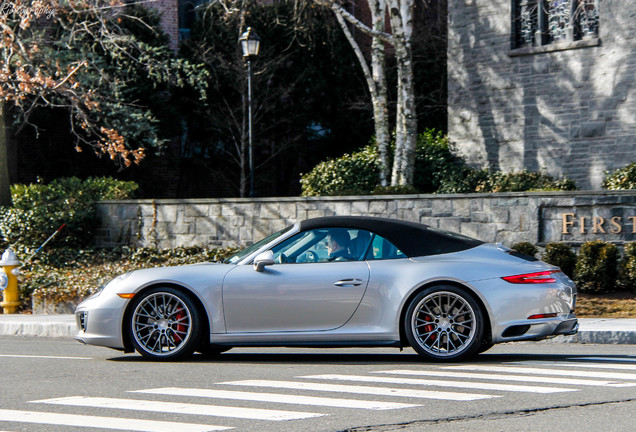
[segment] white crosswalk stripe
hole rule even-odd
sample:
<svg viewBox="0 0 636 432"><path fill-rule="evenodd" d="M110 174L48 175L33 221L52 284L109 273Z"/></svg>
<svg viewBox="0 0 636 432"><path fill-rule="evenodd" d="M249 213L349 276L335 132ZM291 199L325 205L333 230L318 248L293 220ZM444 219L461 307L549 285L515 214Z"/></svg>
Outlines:
<svg viewBox="0 0 636 432"><path fill-rule="evenodd" d="M195 397L212 398L279 403L346 408L376 410L387 410L416 407L420 405L391 402L335 398L280 394L276 393L261 393L234 391L191 388L159 388L155 389L150 389L133 391L132 393L140 393Z"/></svg>
<svg viewBox="0 0 636 432"><path fill-rule="evenodd" d="M106 408L130 410L185 414L249 419L277 421L301 419L324 416L322 414L305 412L285 411L266 409L246 408L226 406L202 405L196 404L142 400L95 397L74 396L70 397L33 401L35 403L101 408Z"/></svg>
<svg viewBox="0 0 636 432"><path fill-rule="evenodd" d="M559 367L565 367L563 366L581 368L602 369L629 370L636 371L636 364L601 363L583 362L559 362ZM524 362L524 364L535 365L550 366L544 362Z"/></svg>
<svg viewBox="0 0 636 432"><path fill-rule="evenodd" d="M145 420L131 418L107 417L30 411L10 410L0 409L0 421L21 423L55 425L132 431L147 432L208 432L232 429L231 427L215 426L199 424Z"/></svg>
<svg viewBox="0 0 636 432"><path fill-rule="evenodd" d="M304 376L300 378L345 381L366 382L396 384L411 385L432 386L486 390L535 393L552 393L578 391L576 389L527 385L522 386L518 385L483 383L474 382L439 380L404 378L380 377L369 376L347 375L328 374L324 375L318 375Z"/></svg>
<svg viewBox="0 0 636 432"><path fill-rule="evenodd" d="M576 357L574 358L570 358L570 360L583 361L601 361L611 363L621 362L622 363L636 363L636 358L631 357Z"/></svg>
<svg viewBox="0 0 636 432"><path fill-rule="evenodd" d="M535 374L540 375L560 375L581 377L600 378L632 381L636 381L636 374L610 372L592 371L587 371L567 369L553 369L529 367L496 366L482 365L456 365L454 366L446 366L442 369L453 370L462 370L483 371L507 373ZM636 383L625 383L626 386L636 385Z"/></svg>
<svg viewBox="0 0 636 432"><path fill-rule="evenodd" d="M403 397L446 400L465 401L494 398L499 396L480 394L443 392L439 391L415 390L409 389L363 386L357 386L302 382L288 381L260 380L244 380L240 381L224 382L218 384L228 385L262 387L279 388L302 390L307 390L333 392Z"/></svg>
<svg viewBox="0 0 636 432"><path fill-rule="evenodd" d="M492 380L505 381L543 383L560 384L582 386L594 386L607 387L622 386L624 383L617 381L610 381L590 379L578 379L549 376L498 374L490 374L470 372L435 371L425 370L390 370L386 371L377 371L373 373L382 374L405 375L435 377Z"/></svg>

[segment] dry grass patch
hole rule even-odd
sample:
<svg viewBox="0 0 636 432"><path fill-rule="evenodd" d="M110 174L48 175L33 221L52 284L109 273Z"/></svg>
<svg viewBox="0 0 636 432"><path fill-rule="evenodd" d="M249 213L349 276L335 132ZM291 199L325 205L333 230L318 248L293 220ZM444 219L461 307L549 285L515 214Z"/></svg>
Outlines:
<svg viewBox="0 0 636 432"><path fill-rule="evenodd" d="M636 293L627 291L606 294L591 294L579 293L578 296L576 310L576 315L581 318L636 318Z"/></svg>

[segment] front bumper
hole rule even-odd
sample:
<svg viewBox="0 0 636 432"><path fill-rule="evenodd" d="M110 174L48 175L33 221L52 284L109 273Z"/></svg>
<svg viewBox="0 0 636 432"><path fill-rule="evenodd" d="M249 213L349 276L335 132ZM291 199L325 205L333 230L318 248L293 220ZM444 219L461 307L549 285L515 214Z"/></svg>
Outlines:
<svg viewBox="0 0 636 432"><path fill-rule="evenodd" d="M123 313L125 309L126 301L113 295L109 300L107 295L103 294L97 297L91 298L81 303L78 306L75 313L77 328L77 333L74 338L78 342L86 344L101 346L122 350L125 348L122 333L122 323Z"/></svg>

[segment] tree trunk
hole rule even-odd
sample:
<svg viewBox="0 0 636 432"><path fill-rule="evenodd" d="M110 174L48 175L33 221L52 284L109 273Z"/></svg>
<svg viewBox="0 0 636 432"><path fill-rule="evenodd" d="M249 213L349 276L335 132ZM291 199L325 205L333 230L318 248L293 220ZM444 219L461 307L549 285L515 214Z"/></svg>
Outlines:
<svg viewBox="0 0 636 432"><path fill-rule="evenodd" d="M9 165L8 144L7 140L8 132L6 126L6 119L4 102L0 101L0 206L11 206L12 204L10 189Z"/></svg>
<svg viewBox="0 0 636 432"><path fill-rule="evenodd" d="M375 35L372 39L371 56L373 82L376 88L375 96L373 99L373 105L375 129L375 138L381 165L379 178L381 186L386 186L389 180L390 169L389 166L389 155L390 134L389 130L387 85L385 69L385 46L383 41ZM381 32L385 32L386 0L368 0L372 18L372 25L374 31Z"/></svg>
<svg viewBox="0 0 636 432"><path fill-rule="evenodd" d="M397 85L398 91L396 127L396 143L391 185L412 185L414 178L414 166L417 136L417 124L415 100L412 53L413 13L413 0L388 0L395 48L398 73L398 81Z"/></svg>
<svg viewBox="0 0 636 432"><path fill-rule="evenodd" d="M385 32L385 22L386 0L367 0L372 16L372 27L368 27L334 1L327 2L335 14L341 28L354 51L363 72L368 87L372 102L374 116L375 138L381 165L379 176L380 184L384 186L389 182L389 150L390 138L388 112L388 89L385 70L385 43L390 39L390 35ZM358 43L349 29L347 22L351 23L357 28L372 38L371 57L371 68ZM323 0L313 0L320 4L324 4Z"/></svg>

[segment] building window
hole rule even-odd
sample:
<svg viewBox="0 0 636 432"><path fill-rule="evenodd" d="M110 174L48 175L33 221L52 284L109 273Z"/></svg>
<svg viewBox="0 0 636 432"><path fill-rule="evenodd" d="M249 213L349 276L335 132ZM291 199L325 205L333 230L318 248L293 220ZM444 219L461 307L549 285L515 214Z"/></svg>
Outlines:
<svg viewBox="0 0 636 432"><path fill-rule="evenodd" d="M182 41L190 38L191 31L197 18L197 8L204 2L201 0L178 0L178 12L179 34L180 41Z"/></svg>
<svg viewBox="0 0 636 432"><path fill-rule="evenodd" d="M541 47L553 44L568 43L584 40L597 39L599 25L598 0L513 0L513 49L537 47Z"/></svg>

